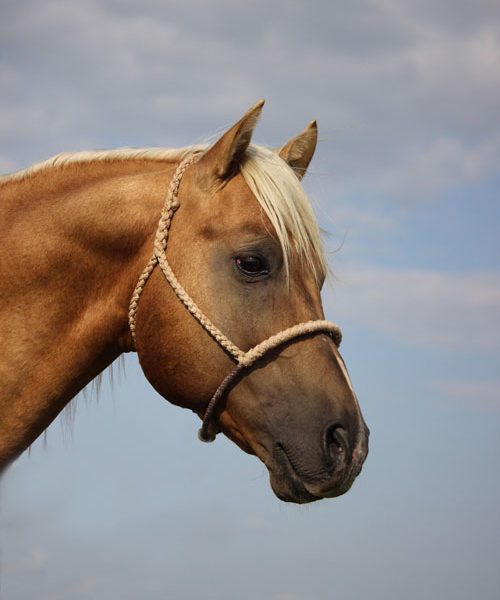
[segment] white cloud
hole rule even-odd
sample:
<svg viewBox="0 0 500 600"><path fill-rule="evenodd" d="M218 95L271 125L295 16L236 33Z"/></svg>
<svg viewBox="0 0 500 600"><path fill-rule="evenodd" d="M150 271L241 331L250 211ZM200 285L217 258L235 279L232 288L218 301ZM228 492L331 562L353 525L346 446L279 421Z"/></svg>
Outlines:
<svg viewBox="0 0 500 600"><path fill-rule="evenodd" d="M500 348L500 272L488 272L465 274L452 274L410 269L368 268L351 265L344 268L339 274L340 283L334 293L328 293L326 299L327 311L341 321L346 319L404 343L434 349L465 351L478 350L488 350L498 352Z"/></svg>
<svg viewBox="0 0 500 600"><path fill-rule="evenodd" d="M353 205L336 200L332 206L325 206L322 202L319 206L315 206L316 213L320 221L324 221L328 232L332 230L337 230L340 224L340 231L343 235L344 233L354 231L358 237L376 231L385 234L398 230L398 226L397 219L392 215L379 211L364 209L360 209Z"/></svg>
<svg viewBox="0 0 500 600"><path fill-rule="evenodd" d="M3 174L11 172L15 170L16 166L12 159L6 155L0 154L0 175Z"/></svg>
<svg viewBox="0 0 500 600"><path fill-rule="evenodd" d="M469 408L488 410L500 410L500 381L482 381L460 380L443 380L434 383L433 388L450 399Z"/></svg>
<svg viewBox="0 0 500 600"><path fill-rule="evenodd" d="M48 561L48 557L45 551L37 547L35 547L25 551L22 556L18 558L15 562L6 564L3 569L5 575L22 574L26 574L33 571L41 569Z"/></svg>
<svg viewBox="0 0 500 600"><path fill-rule="evenodd" d="M460 140L446 137L434 139L428 147L422 146L406 149L406 153L397 164L385 170L380 177L381 187L392 194L402 197L408 196L410 190L413 197L422 200L433 200L443 191L458 188L464 184L495 173L499 170L500 160L500 136L494 136L476 145L466 144Z"/></svg>
<svg viewBox="0 0 500 600"><path fill-rule="evenodd" d="M276 525L269 520L261 516L257 515L250 515L243 521L242 526L243 530L247 531L266 532L275 532L277 528Z"/></svg>
<svg viewBox="0 0 500 600"><path fill-rule="evenodd" d="M194 0L177 5L150 0L140 3L109 0L29 2L19 1L4 11L0 32L5 49L2 72L6 74L1 111L5 145L0 151L20 166L65 149L117 145L173 145L195 141L224 126L263 96L270 100L265 115L268 141L277 143L317 117L321 135L337 140L321 149L331 155L338 183L373 193L415 198L434 197L453 186L498 172L500 161L496 100L500 95L500 28L491 17L495 4L486 4L484 12L471 10L461 1L460 10L446 0L419 3L388 0L360 0L339 6L320 0L313 12L306 3L290 3L284 12L280 3L257 0L251 6L220 0L209 4ZM461 21L454 18L457 11L468 16Z"/></svg>
<svg viewBox="0 0 500 600"><path fill-rule="evenodd" d="M40 597L40 600L65 600L69 598L87 598L95 594L102 585L103 583L107 582L109 578L107 577L93 576L92 575L82 578L80 578L75 582L68 585L64 586L57 590Z"/></svg>
<svg viewBox="0 0 500 600"><path fill-rule="evenodd" d="M311 596L307 596L298 595L294 593L290 593L286 592L284 593L280 593L276 596L272 596L271 600L312 600Z"/></svg>

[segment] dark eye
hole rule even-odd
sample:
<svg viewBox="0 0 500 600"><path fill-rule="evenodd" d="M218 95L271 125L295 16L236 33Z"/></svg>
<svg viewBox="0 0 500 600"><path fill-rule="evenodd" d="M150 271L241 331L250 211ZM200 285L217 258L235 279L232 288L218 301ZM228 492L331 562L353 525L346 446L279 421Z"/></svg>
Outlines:
<svg viewBox="0 0 500 600"><path fill-rule="evenodd" d="M235 262L236 266L240 272L247 276L254 277L265 275L269 274L269 266L267 262L264 258L258 256L251 255L247 256L239 256L235 258Z"/></svg>

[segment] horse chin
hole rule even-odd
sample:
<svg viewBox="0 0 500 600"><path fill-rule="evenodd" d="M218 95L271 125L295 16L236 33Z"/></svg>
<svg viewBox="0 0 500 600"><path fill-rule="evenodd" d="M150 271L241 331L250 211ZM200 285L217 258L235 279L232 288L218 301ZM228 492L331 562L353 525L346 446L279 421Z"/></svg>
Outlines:
<svg viewBox="0 0 500 600"><path fill-rule="evenodd" d="M283 501L300 504L310 503L319 500L321 498L310 493L302 482L296 476L288 477L284 477L282 473L277 475L270 471L270 484L273 491L278 498Z"/></svg>

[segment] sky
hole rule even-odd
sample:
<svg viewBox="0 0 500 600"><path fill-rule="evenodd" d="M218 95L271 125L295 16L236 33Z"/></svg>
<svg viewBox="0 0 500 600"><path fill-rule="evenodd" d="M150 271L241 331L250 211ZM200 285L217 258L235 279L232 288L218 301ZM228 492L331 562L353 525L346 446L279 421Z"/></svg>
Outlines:
<svg viewBox="0 0 500 600"><path fill-rule="evenodd" d="M197 416L167 403L148 385L133 354L124 358L74 402L6 473L0 484L0 598L8 600L175 599L233 600L414 599L497 600L500 596L500 433L500 110L500 6L497 0L256 0L244 3L225 0L15 0L0 3L0 172L7 173L64 151L131 146L177 147L205 140L229 127L262 97L267 100L254 140L277 147L317 118L321 140L304 184L324 231L334 278L322 291L326 315L343 329L342 352L371 432L370 453L361 474L347 495L304 506L283 504L271 492L265 467L221 436L210 446L197 441Z"/></svg>

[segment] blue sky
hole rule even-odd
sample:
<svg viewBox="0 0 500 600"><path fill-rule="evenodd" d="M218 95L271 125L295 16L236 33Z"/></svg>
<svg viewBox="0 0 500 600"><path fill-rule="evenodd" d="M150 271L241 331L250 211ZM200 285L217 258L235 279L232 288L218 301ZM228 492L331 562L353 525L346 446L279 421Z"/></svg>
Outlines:
<svg viewBox="0 0 500 600"><path fill-rule="evenodd" d="M343 353L371 432L370 454L359 478L347 496L302 507L280 503L271 492L264 466L223 438L208 446L196 440L197 417L162 400L145 380L133 355L113 367L113 386L105 373L99 394L91 389L76 400L73 419L65 412L2 479L0 494L0 596L9 600L166 599L321 600L328 597L390 599L440 598L498 600L500 594L500 486L497 475L500 455L500 213L500 9L497 1L434 0L268 1L187 0L181 3L155 0L23 0L0 7L0 172L10 172L62 151L127 146L179 146L203 140L233 123L260 97L268 100L254 139L276 147L317 118L321 142L304 183L327 237L335 280L323 290L326 314L344 329Z"/></svg>

